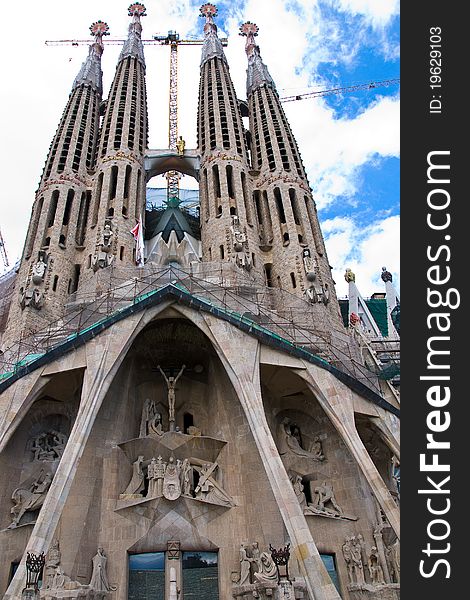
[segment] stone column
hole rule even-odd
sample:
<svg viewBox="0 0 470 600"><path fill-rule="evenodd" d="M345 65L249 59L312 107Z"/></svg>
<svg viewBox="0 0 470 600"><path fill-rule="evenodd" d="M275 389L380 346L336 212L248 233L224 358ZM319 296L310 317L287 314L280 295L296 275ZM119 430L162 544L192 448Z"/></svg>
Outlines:
<svg viewBox="0 0 470 600"><path fill-rule="evenodd" d="M265 415L261 391L259 372L259 343L242 332L215 319L210 319L210 337L215 339L215 347L238 396L253 436L291 543L293 556L297 559L311 600L341 600L323 564L302 510L280 457ZM238 351L243 347L243 352Z"/></svg>
<svg viewBox="0 0 470 600"><path fill-rule="evenodd" d="M20 599L26 576L25 559L27 551L36 553L47 552L51 543L74 479L82 455L97 415L121 360L125 355L129 339L140 315L136 315L119 324L119 336L114 326L90 342L87 347L87 369L85 370L80 407L67 444L50 488L33 529L20 564L4 596L4 600Z"/></svg>

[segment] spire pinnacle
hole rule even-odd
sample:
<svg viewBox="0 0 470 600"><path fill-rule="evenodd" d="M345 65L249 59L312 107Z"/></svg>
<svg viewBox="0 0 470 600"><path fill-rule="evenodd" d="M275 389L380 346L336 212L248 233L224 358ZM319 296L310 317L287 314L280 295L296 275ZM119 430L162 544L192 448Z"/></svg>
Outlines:
<svg viewBox="0 0 470 600"><path fill-rule="evenodd" d="M104 22L99 20L90 25L90 34L95 38L93 43L90 45L88 57L83 64L74 82L72 90L83 84L89 85L102 94L102 82L101 57L104 49L103 42L103 36L109 35L109 26Z"/></svg>
<svg viewBox="0 0 470 600"><path fill-rule="evenodd" d="M260 28L254 23L247 21L240 28L240 35L246 37L245 50L248 58L247 81L247 92L248 96L256 89L264 85L275 88L274 82L266 66L262 60L259 47L255 40Z"/></svg>
<svg viewBox="0 0 470 600"><path fill-rule="evenodd" d="M207 19L204 26L204 42L202 50L201 63L201 68L210 58L218 57L226 62L226 59L223 50L222 44L217 34L217 26L214 22L214 18L218 13L217 7L211 3L206 3L200 7L200 17Z"/></svg>
<svg viewBox="0 0 470 600"><path fill-rule="evenodd" d="M133 2L128 8L128 15L132 17L132 20L129 26L128 38L124 44L119 60L121 60L130 56L138 58L145 67L145 62L141 37L142 27L140 19L146 15L146 8L141 2Z"/></svg>

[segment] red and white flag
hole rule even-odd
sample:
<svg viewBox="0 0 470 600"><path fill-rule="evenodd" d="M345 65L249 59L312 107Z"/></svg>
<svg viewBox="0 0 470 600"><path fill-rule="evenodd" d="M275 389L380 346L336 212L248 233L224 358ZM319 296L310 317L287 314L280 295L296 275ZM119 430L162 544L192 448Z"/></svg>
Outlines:
<svg viewBox="0 0 470 600"><path fill-rule="evenodd" d="M133 236L136 243L136 253L135 260L137 265L143 267L144 265L144 260L145 248L144 243L142 222L140 218L136 224L130 232Z"/></svg>

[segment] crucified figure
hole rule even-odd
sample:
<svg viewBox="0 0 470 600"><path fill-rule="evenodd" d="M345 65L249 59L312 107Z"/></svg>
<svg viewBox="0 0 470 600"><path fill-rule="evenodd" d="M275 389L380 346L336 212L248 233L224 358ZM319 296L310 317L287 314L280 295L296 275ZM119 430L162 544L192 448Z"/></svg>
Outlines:
<svg viewBox="0 0 470 600"><path fill-rule="evenodd" d="M187 365L183 364L181 368L176 377L171 376L167 377L160 365L156 365L164 378L168 388L168 395L169 415L170 431L174 431L175 413L175 387L178 380L181 376Z"/></svg>

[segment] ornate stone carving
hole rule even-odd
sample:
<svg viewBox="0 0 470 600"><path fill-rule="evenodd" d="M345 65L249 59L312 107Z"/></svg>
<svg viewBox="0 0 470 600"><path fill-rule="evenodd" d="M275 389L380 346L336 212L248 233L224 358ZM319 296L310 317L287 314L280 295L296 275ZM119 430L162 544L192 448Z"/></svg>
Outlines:
<svg viewBox="0 0 470 600"><path fill-rule="evenodd" d="M238 215L232 215L231 219L232 221L230 229L232 240L232 244L235 255L235 263L241 268L248 270L250 270L252 266L248 250L248 239L246 233L241 231L241 227Z"/></svg>
<svg viewBox="0 0 470 600"><path fill-rule="evenodd" d="M32 267L32 281L34 285L40 285L44 280L47 268L47 256L45 252L41 251L38 254L38 260Z"/></svg>
<svg viewBox="0 0 470 600"><path fill-rule="evenodd" d="M342 547L343 556L346 563L350 585L362 586L365 582L364 573L364 567L362 559L362 548L358 539L356 536L346 537L345 542Z"/></svg>
<svg viewBox="0 0 470 600"><path fill-rule="evenodd" d="M172 375L167 376L163 369L157 364L157 368L161 373L164 379L168 389L168 399L169 415L170 431L175 431L175 409L176 393L175 395L176 384L182 375L186 367L187 366L183 364L176 377Z"/></svg>
<svg viewBox="0 0 470 600"><path fill-rule="evenodd" d="M375 546L373 546L368 560L368 568L371 581L372 585L381 585L385 584L383 571L381 566L377 549Z"/></svg>
<svg viewBox="0 0 470 600"><path fill-rule="evenodd" d="M59 542L56 538L52 543L47 553L44 572L45 576L45 580L44 584L46 589L49 589L53 587L55 577L60 570L61 553L59 549Z"/></svg>
<svg viewBox="0 0 470 600"><path fill-rule="evenodd" d="M163 433L162 426L162 415L158 410L156 401L153 399L147 398L144 402L141 419L139 437L145 437L150 434L160 435Z"/></svg>
<svg viewBox="0 0 470 600"><path fill-rule="evenodd" d="M93 565L93 569L89 587L96 591L109 592L114 591L118 588L109 584L107 576L107 558L103 549L100 547L92 560Z"/></svg>
<svg viewBox="0 0 470 600"><path fill-rule="evenodd" d="M47 432L42 432L36 436L31 440L30 445L34 461L55 461L61 458L67 442L67 436L64 434L55 430L51 430Z"/></svg>
<svg viewBox="0 0 470 600"><path fill-rule="evenodd" d="M100 268L105 268L111 265L114 259L116 236L117 230L113 232L111 220L106 220L101 234L98 230L98 241L96 249L96 252L92 258L91 266L95 272Z"/></svg>
<svg viewBox="0 0 470 600"><path fill-rule="evenodd" d="M303 509L307 507L307 502L306 497L304 491L304 487L302 483L302 477L297 474L293 474L290 478L292 484L298 500L300 505Z"/></svg>
<svg viewBox="0 0 470 600"><path fill-rule="evenodd" d="M393 278L391 273L389 272L385 266L383 267L382 268L381 278L385 283L388 282L392 282Z"/></svg>
<svg viewBox="0 0 470 600"><path fill-rule="evenodd" d="M292 432L292 429L296 427L287 416L282 420L278 428L279 450L280 455L293 455L309 459L313 461L323 461L325 458L323 454L321 445L320 438L315 438L312 448L313 451L308 451L301 447L299 440Z"/></svg>
<svg viewBox="0 0 470 600"><path fill-rule="evenodd" d="M14 504L10 511L13 517L13 522L9 525L8 529L16 528L20 523L21 519L26 512L34 511L40 508L43 504L53 478L53 472L41 468L38 476L25 482L13 491L11 498Z"/></svg>
<svg viewBox="0 0 470 600"><path fill-rule="evenodd" d="M20 300L20 305L23 310L27 307L32 307L39 311L42 307L43 301L43 295L41 291L36 287L27 287L22 294Z"/></svg>
<svg viewBox="0 0 470 600"><path fill-rule="evenodd" d="M175 500L179 498L181 494L181 484L180 477L181 465L180 461L174 462L174 459L171 455L165 469L165 473L163 481L163 496L169 500Z"/></svg>
<svg viewBox="0 0 470 600"><path fill-rule="evenodd" d="M387 553L391 567L393 579L396 583L400 583L400 543L398 537L393 544L387 548Z"/></svg>
<svg viewBox="0 0 470 600"><path fill-rule="evenodd" d="M132 477L126 489L119 497L123 499L132 498L138 498L143 497L141 493L145 486L143 469L142 467L144 458L141 454L133 464L133 470Z"/></svg>

